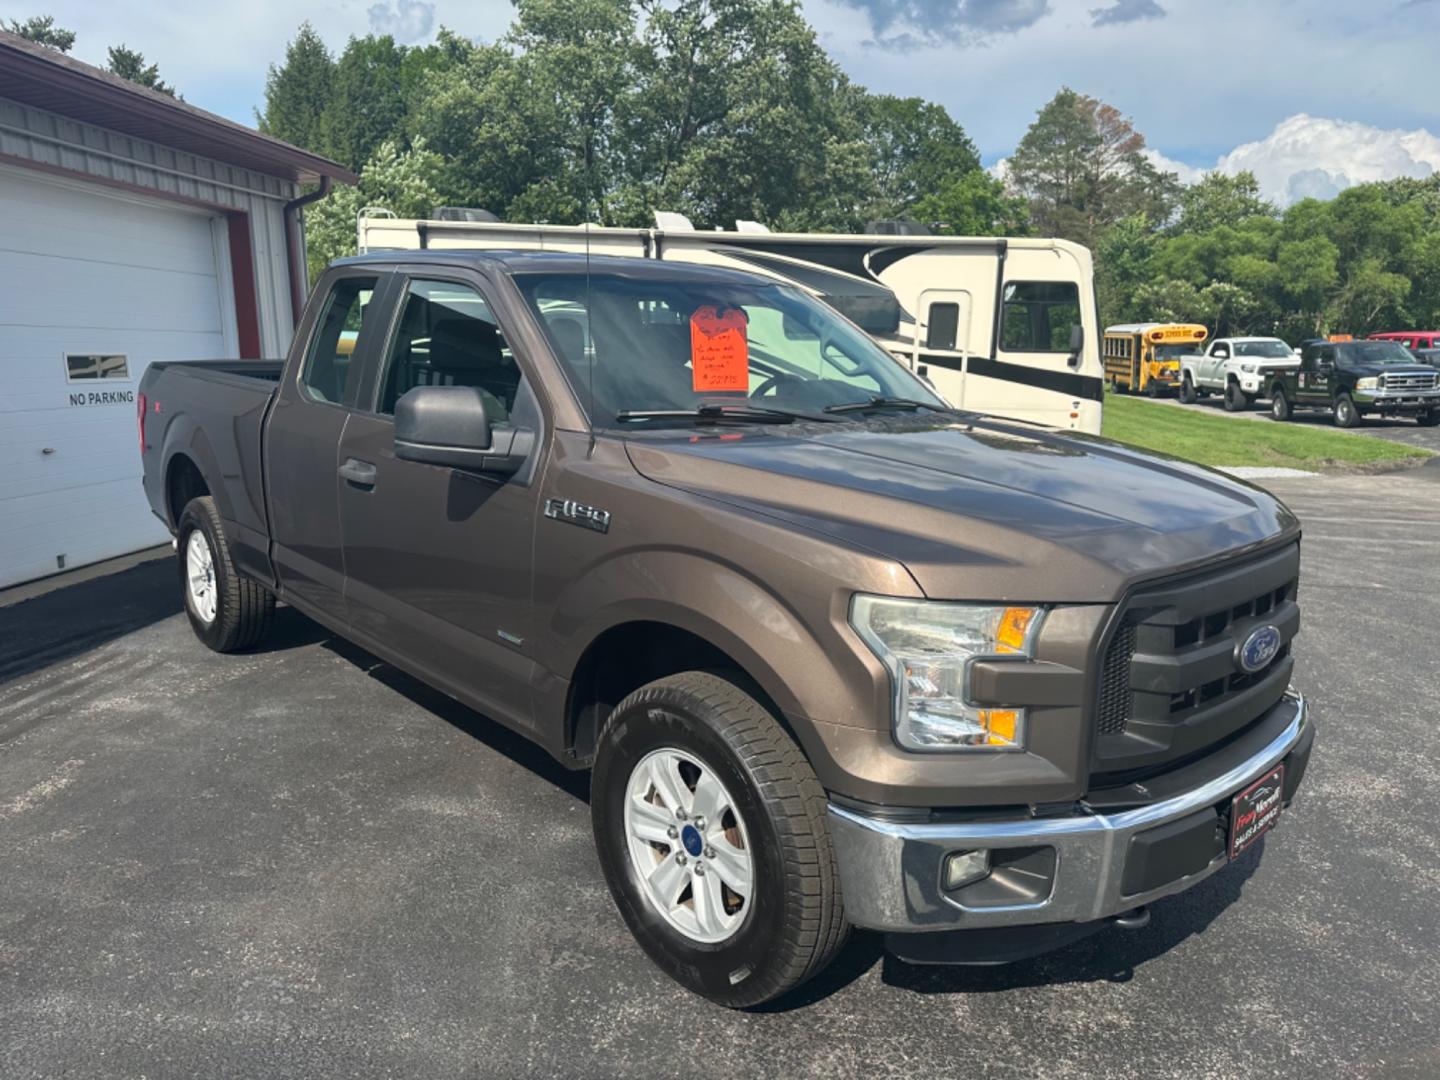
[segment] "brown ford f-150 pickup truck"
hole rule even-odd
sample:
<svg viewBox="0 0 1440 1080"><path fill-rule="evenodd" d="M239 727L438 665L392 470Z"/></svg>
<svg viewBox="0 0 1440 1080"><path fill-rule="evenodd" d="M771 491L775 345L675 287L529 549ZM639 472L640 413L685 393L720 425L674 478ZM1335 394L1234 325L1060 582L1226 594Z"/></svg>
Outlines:
<svg viewBox="0 0 1440 1080"><path fill-rule="evenodd" d="M768 1001L821 970L854 926L883 931L890 950L913 962L997 962L1048 949L1107 925L1143 926L1147 904L1192 886L1256 845L1295 795L1315 736L1303 699L1290 689L1300 537L1296 519L1267 493L1202 468L1086 437L955 411L842 316L806 293L743 273L646 260L535 253L408 252L341 260L320 279L286 362L152 363L140 388L139 416L147 498L176 536L180 584L196 635L222 653L257 643L278 599L593 774L591 805L600 862L620 913L654 962L688 988L732 1006ZM1012 311L994 320L1048 320L1046 307Z"/></svg>

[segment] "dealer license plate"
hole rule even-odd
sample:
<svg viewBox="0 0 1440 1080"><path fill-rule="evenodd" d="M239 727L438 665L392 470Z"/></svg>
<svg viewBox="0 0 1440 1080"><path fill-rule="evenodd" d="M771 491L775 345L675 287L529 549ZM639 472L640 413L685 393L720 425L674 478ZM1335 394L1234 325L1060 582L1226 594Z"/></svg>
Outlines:
<svg viewBox="0 0 1440 1080"><path fill-rule="evenodd" d="M1281 813L1284 776L1284 765L1280 764L1235 797L1232 802L1229 850L1231 859L1237 858L1275 825Z"/></svg>

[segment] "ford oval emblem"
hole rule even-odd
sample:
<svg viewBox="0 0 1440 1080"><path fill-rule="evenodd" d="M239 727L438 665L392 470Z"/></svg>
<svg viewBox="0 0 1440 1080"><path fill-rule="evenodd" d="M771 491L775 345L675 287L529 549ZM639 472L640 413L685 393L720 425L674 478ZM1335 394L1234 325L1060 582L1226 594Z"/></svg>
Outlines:
<svg viewBox="0 0 1440 1080"><path fill-rule="evenodd" d="M1280 650L1282 643L1281 633L1275 625L1266 624L1253 629L1238 647L1236 657L1237 666L1244 672L1253 674L1268 667Z"/></svg>

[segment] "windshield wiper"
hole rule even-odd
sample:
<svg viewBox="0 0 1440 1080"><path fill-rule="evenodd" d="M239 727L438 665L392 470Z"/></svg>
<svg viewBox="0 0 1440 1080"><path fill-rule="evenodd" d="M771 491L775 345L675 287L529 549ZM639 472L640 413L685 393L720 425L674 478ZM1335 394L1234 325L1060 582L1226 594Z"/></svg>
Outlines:
<svg viewBox="0 0 1440 1080"><path fill-rule="evenodd" d="M917 400L894 397L873 396L866 400L824 406L824 412L832 414L852 412L859 412L883 409L908 409L913 410L926 409L938 412L948 412L953 410L930 403Z"/></svg>
<svg viewBox="0 0 1440 1080"><path fill-rule="evenodd" d="M821 413L764 405L710 402L702 404L692 409L623 410L615 415L619 422L682 419L707 422L791 423L796 420L827 421L834 419Z"/></svg>

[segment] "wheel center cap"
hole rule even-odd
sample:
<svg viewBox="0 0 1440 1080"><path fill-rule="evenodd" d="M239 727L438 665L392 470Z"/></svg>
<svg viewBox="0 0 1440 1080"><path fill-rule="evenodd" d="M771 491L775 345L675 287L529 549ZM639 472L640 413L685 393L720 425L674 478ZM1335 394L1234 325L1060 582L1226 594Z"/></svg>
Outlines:
<svg viewBox="0 0 1440 1080"><path fill-rule="evenodd" d="M703 840L698 830L692 825L686 825L681 831L680 836L681 842L690 857L699 857L703 850Z"/></svg>

